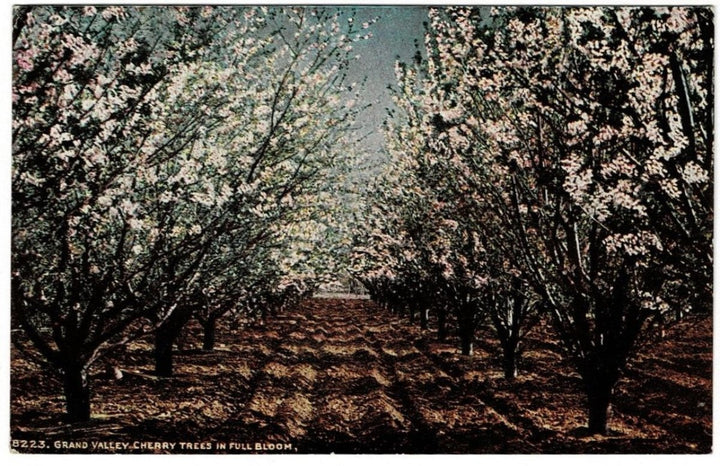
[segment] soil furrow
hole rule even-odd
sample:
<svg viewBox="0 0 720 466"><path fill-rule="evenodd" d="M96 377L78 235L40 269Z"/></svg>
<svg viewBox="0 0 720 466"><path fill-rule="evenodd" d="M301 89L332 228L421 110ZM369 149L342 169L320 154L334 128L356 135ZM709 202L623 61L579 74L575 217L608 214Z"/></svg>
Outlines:
<svg viewBox="0 0 720 466"><path fill-rule="evenodd" d="M95 376L94 419L89 425L67 426L62 423L62 401L57 383L44 377L37 384L37 369L13 355L12 428L13 439L81 440L90 436L99 441L159 441L236 442L249 448L235 449L232 453L254 452L254 442L292 444L294 453L497 453L708 452L712 445L712 381L703 361L711 361L711 321L677 328L672 336L639 356L617 388L610 436L586 436L583 387L574 370L564 362L551 329L540 325L527 340L519 377L513 381L503 379L496 342L489 328L478 329L474 358L460 355L453 335L444 343L436 341L433 329L424 330L366 300L334 299L311 299L261 324L239 329L222 323L215 352L188 349L176 352L176 377L161 379L133 377L117 382L106 376ZM152 341L139 341L125 351L116 354L106 363L140 375L152 370ZM191 327L187 331L190 349L199 330Z"/></svg>

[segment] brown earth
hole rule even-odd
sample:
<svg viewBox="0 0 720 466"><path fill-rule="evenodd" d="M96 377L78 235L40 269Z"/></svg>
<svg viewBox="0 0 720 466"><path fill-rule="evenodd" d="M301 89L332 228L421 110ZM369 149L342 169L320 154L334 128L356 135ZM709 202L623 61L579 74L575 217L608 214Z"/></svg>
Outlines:
<svg viewBox="0 0 720 466"><path fill-rule="evenodd" d="M152 378L152 346L146 341L136 341L104 362L93 376L92 421L71 427L62 423L63 399L59 384L13 350L11 365L11 429L13 449L20 452L137 453L239 453L251 452L348 453L708 453L712 447L712 319L689 319L670 330L663 340L647 345L631 365L616 391L610 436L587 436L580 379L561 359L560 350L547 326L538 326L528 337L519 377L511 383L503 379L496 341L488 330L479 331L474 358L462 357L453 342L437 344L432 331L423 331L363 300L313 299L258 328L234 331L221 327L216 351L180 350L176 357L176 375L171 378ZM123 369L125 376L118 382L111 377L113 366Z"/></svg>

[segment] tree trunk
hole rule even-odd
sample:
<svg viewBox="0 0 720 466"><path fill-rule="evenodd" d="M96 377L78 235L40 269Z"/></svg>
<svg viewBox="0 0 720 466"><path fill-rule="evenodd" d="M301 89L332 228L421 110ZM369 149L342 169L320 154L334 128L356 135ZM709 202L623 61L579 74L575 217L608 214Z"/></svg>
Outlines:
<svg viewBox="0 0 720 466"><path fill-rule="evenodd" d="M169 316L165 322L156 329L155 334L155 375L162 377L171 377L173 374L173 347L175 342L191 315L190 311L178 308Z"/></svg>
<svg viewBox="0 0 720 466"><path fill-rule="evenodd" d="M438 341L443 342L447 339L447 314L445 309L438 309L438 322L437 337Z"/></svg>
<svg viewBox="0 0 720 466"><path fill-rule="evenodd" d="M474 329L471 320L467 319L462 319L459 330L460 332L461 345L461 349L462 355L469 356L473 356L473 351Z"/></svg>
<svg viewBox="0 0 720 466"><path fill-rule="evenodd" d="M73 363L64 369L63 379L64 385L64 393L66 401L67 419L69 423L85 422L90 420L90 388L86 373L81 364L77 364Z"/></svg>
<svg viewBox="0 0 720 466"><path fill-rule="evenodd" d="M600 381L590 384L586 384L588 415L588 428L590 434L597 434L606 435L608 431L608 423L610 415L610 403L612 392L612 384L606 381Z"/></svg>
<svg viewBox="0 0 720 466"><path fill-rule="evenodd" d="M391 305L391 311L393 315L402 316L402 308L399 303L399 302L394 299L391 302L390 307Z"/></svg>
<svg viewBox="0 0 720 466"><path fill-rule="evenodd" d="M214 349L216 338L216 324L217 318L210 316L203 324L203 350L207 351L211 351Z"/></svg>
<svg viewBox="0 0 720 466"><path fill-rule="evenodd" d="M162 377L171 377L173 374L173 358L172 349L177 333L171 331L163 325L156 330L155 335L155 375Z"/></svg>
<svg viewBox="0 0 720 466"><path fill-rule="evenodd" d="M428 320L429 308L425 307L421 309L420 316L420 325L422 330L427 330L428 328Z"/></svg>
<svg viewBox="0 0 720 466"><path fill-rule="evenodd" d="M457 315L458 318L459 334L461 341L461 345L462 355L469 356L473 356L473 344L475 329L475 309L470 302L466 302L462 306Z"/></svg>
<svg viewBox="0 0 720 466"><path fill-rule="evenodd" d="M503 350L503 366L504 376L506 380L514 380L517 375L517 354L516 347L511 347L511 345L504 345Z"/></svg>
<svg viewBox="0 0 720 466"><path fill-rule="evenodd" d="M462 355L467 356L472 356L474 351L473 350L473 340L472 336L467 335L464 330L461 336L461 349Z"/></svg>
<svg viewBox="0 0 720 466"><path fill-rule="evenodd" d="M414 304L410 304L412 305L407 306L407 310L410 324L414 324L416 319L415 315Z"/></svg>

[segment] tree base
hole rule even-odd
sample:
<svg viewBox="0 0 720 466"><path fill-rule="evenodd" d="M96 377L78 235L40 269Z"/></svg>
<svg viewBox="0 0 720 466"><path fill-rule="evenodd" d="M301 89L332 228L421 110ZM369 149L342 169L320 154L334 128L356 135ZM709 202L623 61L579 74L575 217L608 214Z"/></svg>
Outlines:
<svg viewBox="0 0 720 466"><path fill-rule="evenodd" d="M90 420L91 413L90 398L90 388L86 378L86 375L82 369L69 369L64 376L64 393L66 401L66 411L65 420L69 423L75 423L86 422Z"/></svg>

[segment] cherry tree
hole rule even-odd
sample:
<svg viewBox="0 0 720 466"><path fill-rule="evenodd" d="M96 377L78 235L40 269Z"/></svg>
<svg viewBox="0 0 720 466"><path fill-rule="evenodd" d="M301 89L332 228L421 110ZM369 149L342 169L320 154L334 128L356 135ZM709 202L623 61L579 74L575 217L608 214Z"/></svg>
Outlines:
<svg viewBox="0 0 720 466"><path fill-rule="evenodd" d="M425 138L434 150L456 165L466 191L479 194L496 221L477 225L480 230L488 226L511 243L501 250L510 264L523 272L552 318L571 360L582 377L587 399L590 432L606 433L612 390L648 326L684 312L708 312L710 308L712 257L712 212L710 175L712 171L711 12L701 8L509 8L501 10L460 9L432 10L430 32L434 52L430 58L427 109L429 115Z"/></svg>
<svg viewBox="0 0 720 466"><path fill-rule="evenodd" d="M213 35L211 18L205 18L183 35L183 22L188 20L179 9L154 12L146 9L37 7L16 9L13 72L13 192L12 315L43 358L63 380L69 420L86 420L90 415L88 369L105 348L124 339L127 330L145 331L143 318L154 312L171 312L181 298L181 288L193 277L204 247L189 240L194 232L183 233L178 225L173 241L163 232L171 213L185 210L182 201L172 197L162 211L151 205L160 199L150 196L156 188L158 166L169 163L196 137L196 116L175 107L173 122L164 120L169 110L158 104L171 90L165 85L185 66L200 45ZM174 277L159 283L153 280L162 268L174 269Z"/></svg>
<svg viewBox="0 0 720 466"><path fill-rule="evenodd" d="M233 87L233 105L225 111L234 117L205 138L204 143L212 153L221 149L237 155L232 171L225 169L221 175L229 185L235 184L239 193L233 204L223 207L226 228L215 236L213 250L209 255L195 291L195 315L203 325L205 337L204 349L213 349L216 320L236 309L235 302L248 299L270 306L269 300L286 298L276 296L278 286L287 291L299 287L307 290L318 277L320 265L331 260L329 243L318 236L332 219L322 198L331 190L331 185L340 183L348 153L338 148L352 148L354 143L349 130L357 111L357 84L345 82L343 72L350 60L353 42L368 37L367 27L354 28L352 18L325 10L299 8L268 11L267 26L278 32L270 36L274 52L261 63L255 63L242 74L232 75L237 81ZM171 324L174 330L162 339L162 346L169 349L189 316L177 314L180 325ZM171 375L170 356L165 356L163 375ZM197 86L197 71L193 76L193 85ZM264 81L261 76L276 76ZM202 152L199 159L203 160L208 156ZM220 206L212 206L216 212ZM253 272L257 265L261 270Z"/></svg>
<svg viewBox="0 0 720 466"><path fill-rule="evenodd" d="M265 257L272 224L291 210L292 199L331 165L342 130L352 119L353 108L340 102L338 91L353 41L368 33L346 28L343 34L338 17L333 21L313 20L316 10L213 7L84 7L23 7L15 10L13 38L13 189L12 314L14 324L22 328L45 364L63 380L69 421L83 421L90 417L89 367L109 348L153 330L164 355L176 330L200 299L214 298L206 276L223 273L227 265ZM237 246L237 250L222 249L223 243ZM233 284L230 272L222 287Z"/></svg>

